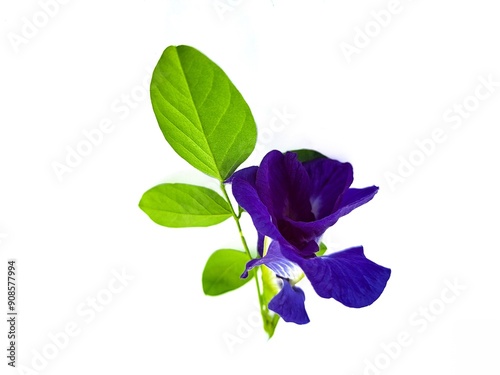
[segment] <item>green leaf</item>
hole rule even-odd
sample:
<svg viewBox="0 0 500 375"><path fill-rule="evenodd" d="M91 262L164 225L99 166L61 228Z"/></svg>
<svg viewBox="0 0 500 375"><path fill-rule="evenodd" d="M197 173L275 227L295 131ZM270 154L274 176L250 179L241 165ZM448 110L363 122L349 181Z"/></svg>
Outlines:
<svg viewBox="0 0 500 375"><path fill-rule="evenodd" d="M289 151L296 153L298 157L298 160L303 163L309 161L320 158L327 158L326 156L314 150L306 149L301 149L299 150L295 150Z"/></svg>
<svg viewBox="0 0 500 375"><path fill-rule="evenodd" d="M321 241L318 252L316 252L316 256L320 256L324 255L327 249L327 246L322 242Z"/></svg>
<svg viewBox="0 0 500 375"><path fill-rule="evenodd" d="M151 84L151 97L154 113L165 138L175 151L195 168L221 181L226 180L253 151L256 143L257 131L254 119L250 109L240 93L232 83L222 69L195 48L182 46L169 46L163 53L154 71Z"/></svg>
<svg viewBox="0 0 500 375"><path fill-rule="evenodd" d="M214 191L204 187L186 184L174 183L169 183L156 186L144 193L140 201L139 206L152 220L158 224L168 227L176 228L185 227L204 227L214 225L222 222L232 215L228 203L218 194Z"/></svg>
<svg viewBox="0 0 500 375"><path fill-rule="evenodd" d="M236 289L244 285L254 277L254 270L250 271L247 278L239 278L245 269L246 264L250 259L246 253L237 250L227 249L222 249L214 252L208 260L203 271L202 280L203 289L205 294L211 296L216 296Z"/></svg>

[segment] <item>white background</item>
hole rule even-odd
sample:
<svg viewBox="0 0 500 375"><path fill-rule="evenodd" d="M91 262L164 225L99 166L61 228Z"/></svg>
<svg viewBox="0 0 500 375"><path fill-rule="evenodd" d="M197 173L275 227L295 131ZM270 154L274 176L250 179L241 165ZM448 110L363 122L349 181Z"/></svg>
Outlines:
<svg viewBox="0 0 500 375"><path fill-rule="evenodd" d="M466 116L458 130L443 120L443 114L475 93L480 77L500 81L500 26L496 2L489 0L461 1L401 0L398 10L377 34L373 13L388 9L388 1L219 1L230 8L218 14L213 1L70 1L44 18L39 1L1 2L0 9L2 31L0 69L0 280L6 280L7 258L18 259L18 364L31 369L38 352L52 356L37 374L99 374L190 373L210 370L222 374L263 374L317 372L323 374L450 374L497 373L500 329L498 294L498 139L500 87ZM222 67L240 90L253 111L261 136L258 150L244 165L256 164L271 149L315 148L331 157L353 163L356 188L377 184L381 190L374 200L341 220L324 238L332 251L363 244L367 257L392 269L392 276L382 297L370 307L354 310L316 295L307 282L301 282L311 323L302 327L281 322L271 341L254 322L256 296L253 282L236 292L215 298L203 296L200 279L205 260L217 248L240 246L232 221L216 227L199 229L170 229L157 226L137 206L142 193L157 183L179 181L215 186L211 180L192 168L172 151L160 132L142 82L148 87L151 70L167 45L194 45ZM104 119L112 120L112 131L60 181L53 169L53 162L65 163L69 147L75 149L85 138L82 131L96 129ZM439 127L447 138L393 189L387 181L387 172L398 174L401 157L407 160L417 148L415 141L429 137ZM89 297L109 297L108 284L122 270L133 277L91 321L86 304ZM350 63L341 49L342 41L355 46L354 39L368 24L371 29L370 43L352 55ZM54 353L49 336L62 331L73 322L79 332ZM13 34L23 37L24 17L41 25L16 48ZM269 130L276 112L285 110L295 117L274 130ZM133 109L119 111L124 95L134 94ZM455 295L445 288L454 281L466 287ZM1 353L7 346L7 325L1 325ZM410 344L399 349L394 343L404 331ZM6 311L6 285L1 286L1 311ZM419 308L430 308L436 313L424 319ZM2 354L1 374L9 372ZM384 346L392 348L392 358L385 354Z"/></svg>

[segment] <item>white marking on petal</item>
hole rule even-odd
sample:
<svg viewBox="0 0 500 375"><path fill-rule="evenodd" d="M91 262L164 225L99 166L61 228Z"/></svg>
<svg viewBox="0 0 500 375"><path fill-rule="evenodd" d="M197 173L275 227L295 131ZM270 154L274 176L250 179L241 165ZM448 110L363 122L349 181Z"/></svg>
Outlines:
<svg viewBox="0 0 500 375"><path fill-rule="evenodd" d="M316 219L318 218L319 211L321 206L321 200L320 196L316 196L318 197L311 197L310 200L311 206L311 210Z"/></svg>

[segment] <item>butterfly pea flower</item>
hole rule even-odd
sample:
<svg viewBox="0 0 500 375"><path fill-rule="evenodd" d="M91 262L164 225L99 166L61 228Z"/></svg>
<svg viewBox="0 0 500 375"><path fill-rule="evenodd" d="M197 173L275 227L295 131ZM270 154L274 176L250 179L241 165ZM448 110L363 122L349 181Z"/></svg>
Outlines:
<svg viewBox="0 0 500 375"><path fill-rule="evenodd" d="M382 293L390 276L390 269L381 266L366 258L362 246L323 256L317 256L321 236L343 216L371 200L378 191L376 186L360 189L350 188L353 181L353 170L350 164L323 157L304 162L299 161L297 154L293 152L282 153L275 150L266 155L260 165L243 169L233 174L230 180L235 198L240 206L248 212L259 235L258 248L261 258L249 261L242 277L246 277L249 270L259 265L265 265L275 273L280 284L281 289L269 304L269 308L287 321L303 324L309 321L304 305L305 297L303 291L294 284L303 276L296 277L303 272L319 296L325 298L332 298L349 307L361 308L372 304ZM263 250L264 237L269 237L272 241L264 256Z"/></svg>

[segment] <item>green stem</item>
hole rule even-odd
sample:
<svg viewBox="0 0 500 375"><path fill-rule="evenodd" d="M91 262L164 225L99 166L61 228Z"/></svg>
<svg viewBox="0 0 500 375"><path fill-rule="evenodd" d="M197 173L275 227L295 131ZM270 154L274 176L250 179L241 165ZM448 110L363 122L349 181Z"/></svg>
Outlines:
<svg viewBox="0 0 500 375"><path fill-rule="evenodd" d="M244 249L251 260L253 258L252 257L245 238L243 234L239 219L240 217L235 212L223 182L222 181L220 185L224 196L230 208L230 210L234 220L235 220Z"/></svg>
<svg viewBox="0 0 500 375"><path fill-rule="evenodd" d="M253 259L251 254L246 240L243 233L240 222L241 212L237 215L230 200L224 184L225 183L221 182L220 186L224 196L230 208L231 213L238 229L241 241L243 245L244 249L250 260ZM265 306L263 299L263 295L257 274L256 269L254 279L255 279L258 295L261 314L265 322L265 317L267 313L267 306Z"/></svg>

